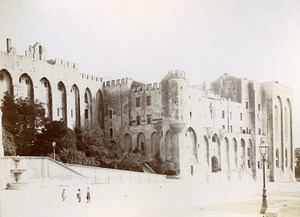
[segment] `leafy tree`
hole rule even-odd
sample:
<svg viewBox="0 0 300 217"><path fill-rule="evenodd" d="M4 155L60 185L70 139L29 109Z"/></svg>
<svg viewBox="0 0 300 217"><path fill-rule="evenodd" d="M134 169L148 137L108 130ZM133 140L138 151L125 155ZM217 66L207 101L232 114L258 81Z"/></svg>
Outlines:
<svg viewBox="0 0 300 217"><path fill-rule="evenodd" d="M14 138L12 134L7 131L8 130L3 129L3 138L4 154L6 156L15 156L16 154L16 148L14 142Z"/></svg>
<svg viewBox="0 0 300 217"><path fill-rule="evenodd" d="M297 148L295 148L295 159L297 163L297 165L295 166L300 167L300 147Z"/></svg>
<svg viewBox="0 0 300 217"><path fill-rule="evenodd" d="M76 137L75 132L65 126L64 122L62 121L53 121L48 123L43 127L43 128L40 133L37 134L36 139L32 145L31 145L29 153L30 155L39 156L46 156L53 152L52 142L57 143L55 147L57 154L59 154L60 150L64 148L68 149L72 149L76 150Z"/></svg>
<svg viewBox="0 0 300 217"><path fill-rule="evenodd" d="M99 164L95 159L94 157L87 157L82 151L78 151L73 149L69 149L63 148L60 152L60 158L62 162L72 164L76 164L90 166L99 166Z"/></svg>
<svg viewBox="0 0 300 217"><path fill-rule="evenodd" d="M166 162L162 162L164 161L162 160L159 152L156 152L154 158L152 161L148 162L149 165L156 173L168 175L176 175L176 171L172 170L171 167L170 163Z"/></svg>
<svg viewBox="0 0 300 217"><path fill-rule="evenodd" d="M3 128L13 136L16 149L16 154L21 155L28 155L29 153L30 147L36 137L37 133L41 131L43 127L47 120L45 116L45 110L42 103L38 101L34 102L26 98L25 99L19 98L15 99L11 94L5 93L4 99L2 101L3 123Z"/></svg>
<svg viewBox="0 0 300 217"><path fill-rule="evenodd" d="M297 164L296 163L295 170L295 176L299 182L300 180L300 147L296 148L295 149L295 160Z"/></svg>

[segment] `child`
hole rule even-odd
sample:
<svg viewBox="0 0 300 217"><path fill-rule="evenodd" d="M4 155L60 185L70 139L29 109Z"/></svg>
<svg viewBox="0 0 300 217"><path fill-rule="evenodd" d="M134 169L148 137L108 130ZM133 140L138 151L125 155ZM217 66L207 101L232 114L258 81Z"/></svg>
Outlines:
<svg viewBox="0 0 300 217"><path fill-rule="evenodd" d="M81 202L81 194L80 189L78 189L77 196L78 202Z"/></svg>
<svg viewBox="0 0 300 217"><path fill-rule="evenodd" d="M87 187L87 196L86 194L87 203L90 203L90 194L89 187Z"/></svg>
<svg viewBox="0 0 300 217"><path fill-rule="evenodd" d="M66 194L65 189L63 189L62 194L62 199L64 202L66 198Z"/></svg>

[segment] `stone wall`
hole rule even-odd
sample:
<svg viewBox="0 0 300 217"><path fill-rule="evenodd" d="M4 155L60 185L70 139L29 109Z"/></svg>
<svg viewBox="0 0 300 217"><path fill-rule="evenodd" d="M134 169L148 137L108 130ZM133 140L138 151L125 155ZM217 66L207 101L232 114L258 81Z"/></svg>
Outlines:
<svg viewBox="0 0 300 217"><path fill-rule="evenodd" d="M5 91L18 96L38 99L45 104L47 115L53 120L64 120L68 127L72 128L76 127L89 128L99 124L104 133L105 137L113 143L120 145L125 152L131 151L135 149L143 153L151 160L157 152L164 161L169 163L172 169L182 176L193 176L197 174L222 173L230 176L238 172L249 174L254 180L261 169L261 159L258 148L262 140L266 138L269 147L268 165L267 169L268 179L272 181L291 180L294 173L293 168L293 107L292 90L275 82L259 83L242 78L238 78L225 74L210 84L206 83L190 87L183 71L179 70L170 71L160 82L152 84L144 84L128 78L108 80L82 73L76 63L57 59L51 60L46 60L46 50L41 44L37 43L26 52L24 56L18 56L9 39L7 45L7 52L0 52L0 100Z"/></svg>

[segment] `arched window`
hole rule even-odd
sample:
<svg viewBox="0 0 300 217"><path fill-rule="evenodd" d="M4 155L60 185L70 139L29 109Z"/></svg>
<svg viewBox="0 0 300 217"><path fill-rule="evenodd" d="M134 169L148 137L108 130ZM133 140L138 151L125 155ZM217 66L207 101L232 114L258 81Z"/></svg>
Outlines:
<svg viewBox="0 0 300 217"><path fill-rule="evenodd" d="M137 139L138 148L142 153L147 154L145 153L146 151L146 139L144 134L143 133L139 133Z"/></svg>

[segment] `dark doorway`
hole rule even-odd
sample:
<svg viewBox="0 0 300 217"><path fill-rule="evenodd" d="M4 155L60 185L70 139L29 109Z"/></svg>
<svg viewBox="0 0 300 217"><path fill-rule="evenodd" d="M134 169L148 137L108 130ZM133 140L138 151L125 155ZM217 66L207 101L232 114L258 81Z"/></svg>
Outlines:
<svg viewBox="0 0 300 217"><path fill-rule="evenodd" d="M216 156L214 156L211 158L212 168L212 172L214 173L218 172L218 160Z"/></svg>

